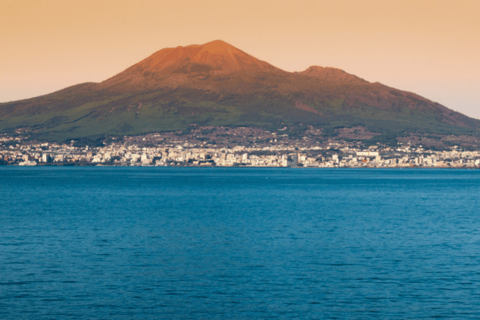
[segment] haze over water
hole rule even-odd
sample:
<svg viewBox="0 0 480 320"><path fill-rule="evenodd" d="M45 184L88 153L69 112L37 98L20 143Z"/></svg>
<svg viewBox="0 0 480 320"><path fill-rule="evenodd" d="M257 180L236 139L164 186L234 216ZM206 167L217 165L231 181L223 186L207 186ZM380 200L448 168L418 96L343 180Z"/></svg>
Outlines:
<svg viewBox="0 0 480 320"><path fill-rule="evenodd" d="M480 317L478 302L480 294L480 221L479 208L480 172L475 170L408 170L161 168L79 167L49 168L2 167L0 173L0 319L102 319L175 319L317 319L344 318L413 319L438 317L463 319Z"/></svg>

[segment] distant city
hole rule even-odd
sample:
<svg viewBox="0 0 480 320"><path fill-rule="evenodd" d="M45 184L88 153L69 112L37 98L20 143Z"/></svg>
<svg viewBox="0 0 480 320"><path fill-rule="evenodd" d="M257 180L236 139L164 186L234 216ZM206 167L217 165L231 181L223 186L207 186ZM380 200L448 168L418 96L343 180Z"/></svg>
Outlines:
<svg viewBox="0 0 480 320"><path fill-rule="evenodd" d="M379 143L368 145L361 141L351 141L339 138L314 138L322 133L311 127L302 139L292 138L281 132L271 132L256 128L203 127L194 129L187 133L181 132L154 133L140 136L107 137L92 144L92 140L84 141L73 140L64 143L29 140L27 136L10 136L5 134L0 137L0 164L23 166L50 166L54 165L87 166L149 166L256 167L363 168L393 168L414 167L449 168L480 168L480 152L468 150L456 145L445 147L440 150L430 149L416 143L400 142L395 146Z"/></svg>

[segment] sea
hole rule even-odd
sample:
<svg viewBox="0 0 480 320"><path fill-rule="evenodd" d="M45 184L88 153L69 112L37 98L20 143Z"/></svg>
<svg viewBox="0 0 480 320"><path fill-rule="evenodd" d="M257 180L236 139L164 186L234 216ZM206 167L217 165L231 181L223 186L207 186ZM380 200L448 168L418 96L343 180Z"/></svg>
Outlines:
<svg viewBox="0 0 480 320"><path fill-rule="evenodd" d="M480 170L406 169L191 168L151 167L12 167L0 167L0 319L400 319L480 319Z"/></svg>

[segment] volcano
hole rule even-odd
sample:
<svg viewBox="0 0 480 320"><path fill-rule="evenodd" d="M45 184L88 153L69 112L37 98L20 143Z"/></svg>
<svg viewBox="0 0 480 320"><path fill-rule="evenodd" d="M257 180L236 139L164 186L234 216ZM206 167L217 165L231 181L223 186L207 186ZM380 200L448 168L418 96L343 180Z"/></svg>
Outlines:
<svg viewBox="0 0 480 320"><path fill-rule="evenodd" d="M373 132L389 136L409 133L438 134L479 134L480 122L413 93L398 90L379 83L372 83L339 69L312 66L301 72L287 72L258 59L223 41L217 40L205 44L163 49L116 75L100 83L84 83L36 98L0 104L0 132L8 133L26 131L36 138L48 140L62 140L103 135L134 135L155 132L185 130L192 125L227 126L253 126L273 130L287 126L311 126L326 130L362 126Z"/></svg>

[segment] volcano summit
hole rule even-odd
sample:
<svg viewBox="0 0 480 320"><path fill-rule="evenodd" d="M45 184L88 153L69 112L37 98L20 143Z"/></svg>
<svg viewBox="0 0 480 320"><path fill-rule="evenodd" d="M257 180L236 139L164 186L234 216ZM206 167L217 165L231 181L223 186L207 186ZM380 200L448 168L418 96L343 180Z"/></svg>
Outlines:
<svg viewBox="0 0 480 320"><path fill-rule="evenodd" d="M222 41L217 40L206 44L163 49L116 75L100 83L83 83L38 98L0 104L0 132L28 131L36 139L61 140L110 135L134 135L152 132L186 130L192 125L261 127L272 131L287 126L305 127L310 126L332 133L336 129L362 126L370 131L386 136L394 136L414 133L447 135L479 134L480 122L412 93L398 90L378 83L372 83L338 69L312 66L301 72L286 72L254 57Z"/></svg>

